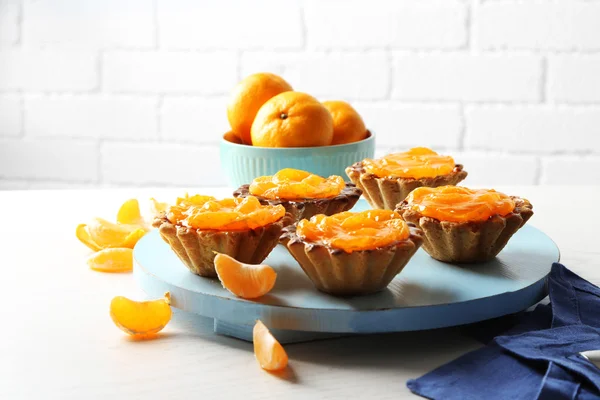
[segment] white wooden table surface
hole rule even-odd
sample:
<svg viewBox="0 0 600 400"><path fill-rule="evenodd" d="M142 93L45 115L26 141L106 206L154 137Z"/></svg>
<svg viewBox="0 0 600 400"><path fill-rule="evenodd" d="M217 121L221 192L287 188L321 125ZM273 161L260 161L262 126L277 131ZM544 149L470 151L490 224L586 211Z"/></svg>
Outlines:
<svg viewBox="0 0 600 400"><path fill-rule="evenodd" d="M0 307L0 399L184 399L240 398L247 399L279 398L284 399L308 398L349 399L358 395L362 398L395 399L412 397L404 383L479 346L476 342L460 334L456 328L422 332L363 336L289 345L290 367L285 375L275 376L262 371L254 360L251 343L212 334L212 321L177 312L161 337L151 341L133 341L114 326L108 312L110 301L115 294L144 299L131 274L104 274L89 270L84 261L88 251L74 236L76 224L95 216L113 219L120 203L129 197L171 199L184 190L123 189L95 191L28 191L0 192L0 207L3 212L0 233L2 300ZM600 187L497 187L502 191L527 197L532 201L536 213L530 223L548 233L559 245L563 264L596 284L600 284L600 248L597 237L600 209L598 205ZM196 190L189 192L214 193L216 189ZM216 190L225 196L229 190Z"/></svg>

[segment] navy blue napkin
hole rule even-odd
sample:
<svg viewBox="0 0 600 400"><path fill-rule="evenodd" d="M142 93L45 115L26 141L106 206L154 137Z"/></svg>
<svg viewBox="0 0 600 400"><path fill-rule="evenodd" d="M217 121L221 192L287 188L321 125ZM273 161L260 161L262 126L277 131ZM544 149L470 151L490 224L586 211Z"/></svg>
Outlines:
<svg viewBox="0 0 600 400"><path fill-rule="evenodd" d="M485 347L467 354L415 380L408 381L407 385L413 393L430 399L557 399L600 399L600 369L578 354L583 351L600 350L600 289L572 272L559 263L554 263L548 281L550 304L537 306L533 311L482 324L473 329L474 336L488 343Z"/></svg>

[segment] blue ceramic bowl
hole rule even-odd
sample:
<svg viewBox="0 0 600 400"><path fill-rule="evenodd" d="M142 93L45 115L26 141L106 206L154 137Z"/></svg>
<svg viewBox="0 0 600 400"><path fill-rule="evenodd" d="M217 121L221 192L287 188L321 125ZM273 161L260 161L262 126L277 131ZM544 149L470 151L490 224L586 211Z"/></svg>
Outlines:
<svg viewBox="0 0 600 400"><path fill-rule="evenodd" d="M348 144L318 147L290 148L275 148L257 147L234 143L224 139L221 140L220 149L220 157L222 170L228 179L229 185L236 188L244 184L248 184L256 177L274 174L284 168L291 168L303 170L325 177L337 174L347 180L345 168L365 158L373 158L375 149L375 135L370 132L368 137L361 141Z"/></svg>

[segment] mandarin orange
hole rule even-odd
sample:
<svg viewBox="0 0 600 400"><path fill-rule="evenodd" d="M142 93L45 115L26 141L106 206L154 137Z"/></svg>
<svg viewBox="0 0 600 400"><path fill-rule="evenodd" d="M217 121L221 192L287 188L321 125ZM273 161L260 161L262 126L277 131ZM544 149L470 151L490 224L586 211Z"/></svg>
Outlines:
<svg viewBox="0 0 600 400"><path fill-rule="evenodd" d="M215 267L218 277L225 289L239 297L246 299L252 299L260 297L269 292L274 286L276 280L277 274L273 268L267 265L253 265L239 262L232 257L218 252L214 260Z"/></svg>
<svg viewBox="0 0 600 400"><path fill-rule="evenodd" d="M262 368L269 371L277 371L285 368L288 363L288 356L283 347L274 337L265 325L258 319L253 329L253 338L254 352L257 360Z"/></svg>
<svg viewBox="0 0 600 400"><path fill-rule="evenodd" d="M364 139L367 134L367 130L364 121L357 111L347 102L337 100L339 101L326 101L322 104L328 109L332 116L333 120L333 139L331 144L334 145L350 143Z"/></svg>
<svg viewBox="0 0 600 400"><path fill-rule="evenodd" d="M251 130L252 145L266 147L302 147L325 146L330 145L333 138L333 119L328 110L315 98L307 94L299 92L285 92L273 97L264 104L256 115Z"/></svg>
<svg viewBox="0 0 600 400"><path fill-rule="evenodd" d="M291 86L282 78L272 73L257 73L247 77L238 83L231 93L227 108L227 116L232 130L241 140L244 144L252 144L251 139L251 127L257 113L264 103L273 97L281 93L293 90Z"/></svg>

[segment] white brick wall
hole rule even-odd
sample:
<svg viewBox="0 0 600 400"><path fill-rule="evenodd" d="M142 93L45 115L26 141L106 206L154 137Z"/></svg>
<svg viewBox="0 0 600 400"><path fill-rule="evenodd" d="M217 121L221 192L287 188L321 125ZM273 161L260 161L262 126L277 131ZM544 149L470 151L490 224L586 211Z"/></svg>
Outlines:
<svg viewBox="0 0 600 400"><path fill-rule="evenodd" d="M469 170L468 183L488 186L514 184L600 184L600 0L371 0L255 0L102 0L0 0L0 189L58 188L141 185L222 185L224 176L218 171L218 139L228 128L225 110L228 92L242 76L265 69L282 75L298 90L308 92L322 99L342 99L351 101L378 137L378 154L422 144L451 154Z"/></svg>

